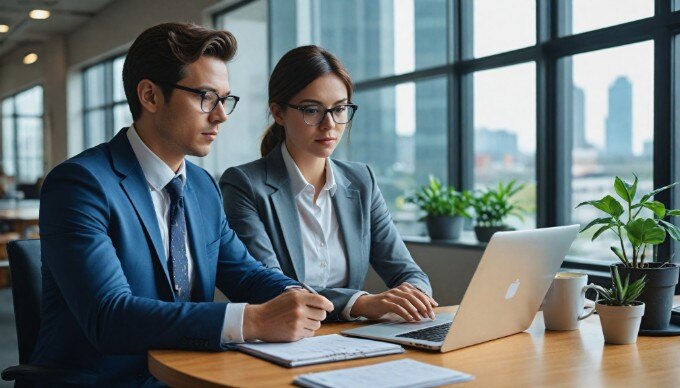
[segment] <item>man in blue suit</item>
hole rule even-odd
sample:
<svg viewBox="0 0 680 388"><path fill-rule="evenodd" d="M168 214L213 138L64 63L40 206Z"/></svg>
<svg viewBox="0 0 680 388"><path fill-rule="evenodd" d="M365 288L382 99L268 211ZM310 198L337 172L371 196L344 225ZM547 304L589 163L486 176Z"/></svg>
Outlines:
<svg viewBox="0 0 680 388"><path fill-rule="evenodd" d="M188 24L169 23L155 26L142 33L130 47L123 70L124 87L135 124L119 132L111 141L88 150L56 167L47 177L42 188L40 216L43 284L40 333L32 358L32 364L79 371L84 384L107 386L155 384L146 367L146 352L150 349L170 348L220 351L245 340L290 341L312 336L333 306L326 298L299 290L299 284L253 259L226 221L218 185L206 171L184 159L186 155L204 156L239 99L230 93L226 63L235 53L236 41L229 32L211 30ZM230 299L231 303L212 303L216 286Z"/></svg>

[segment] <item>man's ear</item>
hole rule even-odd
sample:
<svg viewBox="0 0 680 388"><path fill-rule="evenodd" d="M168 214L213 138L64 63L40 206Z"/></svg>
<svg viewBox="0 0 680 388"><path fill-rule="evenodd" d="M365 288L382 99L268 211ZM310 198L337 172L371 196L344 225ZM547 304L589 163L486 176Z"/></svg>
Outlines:
<svg viewBox="0 0 680 388"><path fill-rule="evenodd" d="M284 125L284 110L279 104L275 103L271 103L269 107L272 115L276 123L282 126Z"/></svg>
<svg viewBox="0 0 680 388"><path fill-rule="evenodd" d="M164 103L163 95L161 89L154 83L147 79L143 79L138 83L137 88L137 92L138 98L142 106L142 108L152 113L156 113L160 105Z"/></svg>

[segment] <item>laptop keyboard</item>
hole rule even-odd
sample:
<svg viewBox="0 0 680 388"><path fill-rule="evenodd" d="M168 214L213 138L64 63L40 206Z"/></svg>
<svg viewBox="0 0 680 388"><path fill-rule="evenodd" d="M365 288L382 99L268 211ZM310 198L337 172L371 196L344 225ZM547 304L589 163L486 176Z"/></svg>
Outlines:
<svg viewBox="0 0 680 388"><path fill-rule="evenodd" d="M442 342L445 338L448 332L452 322L449 322L442 324L412 331L400 334L395 337L409 338L421 340L425 340L435 342Z"/></svg>

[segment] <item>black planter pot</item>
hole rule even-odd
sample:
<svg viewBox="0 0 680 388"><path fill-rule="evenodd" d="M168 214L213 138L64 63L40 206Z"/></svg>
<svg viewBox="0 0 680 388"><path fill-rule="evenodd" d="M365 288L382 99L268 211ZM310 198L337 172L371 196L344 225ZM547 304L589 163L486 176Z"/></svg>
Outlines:
<svg viewBox="0 0 680 388"><path fill-rule="evenodd" d="M499 231L509 231L515 229L507 226L493 227L487 227L475 226L474 230L478 241L481 242L489 242L493 234Z"/></svg>
<svg viewBox="0 0 680 388"><path fill-rule="evenodd" d="M613 275L613 268L616 266L623 282L628 274L631 282L646 276L647 282L644 290L638 300L646 305L645 312L641 323L640 330L664 330L668 328L670 321L675 286L678 282L680 267L676 264L671 264L661 267L663 263L652 262L645 268L634 268L626 267L621 264L613 264L610 269Z"/></svg>
<svg viewBox="0 0 680 388"><path fill-rule="evenodd" d="M428 216L426 218L426 224L429 235L432 240L455 240L459 238L463 227L463 217L455 216Z"/></svg>

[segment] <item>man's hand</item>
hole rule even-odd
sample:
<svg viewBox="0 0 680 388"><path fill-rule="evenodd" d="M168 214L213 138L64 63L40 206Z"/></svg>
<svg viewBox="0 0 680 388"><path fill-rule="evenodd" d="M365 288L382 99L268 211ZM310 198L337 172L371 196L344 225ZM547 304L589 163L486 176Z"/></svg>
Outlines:
<svg viewBox="0 0 680 388"><path fill-rule="evenodd" d="M243 330L244 339L249 340L257 339L268 342L290 342L313 336L316 330L318 330L327 313L333 311L333 304L323 296L312 294L299 289L292 289L265 303L258 305L246 305L244 313Z"/></svg>
<svg viewBox="0 0 680 388"><path fill-rule="evenodd" d="M377 319L388 313L393 313L410 322L417 321L428 317L435 320L434 307L439 305L433 299L410 284L406 282L397 287L376 295L365 295L358 297L350 312L350 316L357 317L361 316L370 319Z"/></svg>

